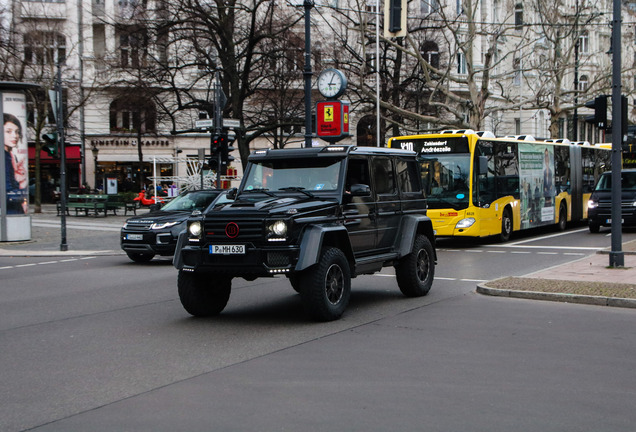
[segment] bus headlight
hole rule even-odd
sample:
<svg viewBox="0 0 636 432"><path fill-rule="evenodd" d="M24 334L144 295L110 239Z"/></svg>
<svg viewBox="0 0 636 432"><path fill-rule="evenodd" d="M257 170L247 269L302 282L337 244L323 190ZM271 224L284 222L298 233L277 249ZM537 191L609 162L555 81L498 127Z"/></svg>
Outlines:
<svg viewBox="0 0 636 432"><path fill-rule="evenodd" d="M588 207L589 209L593 209L598 207L598 203L596 201L592 200L588 200Z"/></svg>
<svg viewBox="0 0 636 432"><path fill-rule="evenodd" d="M188 232L191 237L201 238L199 237L201 236L203 229L202 231L202 226L201 221L193 221L188 224Z"/></svg>
<svg viewBox="0 0 636 432"><path fill-rule="evenodd" d="M470 227L476 222L475 218L470 217L472 218L465 218L461 220L456 224L455 228L458 229L465 229Z"/></svg>

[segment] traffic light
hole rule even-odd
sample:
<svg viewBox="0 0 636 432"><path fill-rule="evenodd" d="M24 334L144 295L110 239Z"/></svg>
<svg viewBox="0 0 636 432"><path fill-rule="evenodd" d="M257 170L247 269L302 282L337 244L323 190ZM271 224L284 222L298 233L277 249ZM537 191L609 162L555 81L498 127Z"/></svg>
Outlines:
<svg viewBox="0 0 636 432"><path fill-rule="evenodd" d="M42 148L47 154L53 158L57 158L59 156L58 147L58 136L56 132L48 133L42 135L43 142Z"/></svg>
<svg viewBox="0 0 636 432"><path fill-rule="evenodd" d="M219 156L221 153L221 144L222 140L221 135L214 135L211 137L210 152L210 158L208 164L211 170L217 171L219 167Z"/></svg>
<svg viewBox="0 0 636 432"><path fill-rule="evenodd" d="M392 34L398 32L402 30L402 24L401 20L402 14L402 0L389 0L389 30Z"/></svg>
<svg viewBox="0 0 636 432"><path fill-rule="evenodd" d="M585 105L587 108L594 109L594 115L586 117L586 121L590 123L594 124L600 129L607 129L607 103L608 95L600 95L602 96L597 96L594 100L588 101Z"/></svg>
<svg viewBox="0 0 636 432"><path fill-rule="evenodd" d="M227 175L227 168L229 164L235 160L235 158L229 154L236 149L232 145L235 139L235 135L224 134L225 141L222 147L221 157L222 165L222 175Z"/></svg>

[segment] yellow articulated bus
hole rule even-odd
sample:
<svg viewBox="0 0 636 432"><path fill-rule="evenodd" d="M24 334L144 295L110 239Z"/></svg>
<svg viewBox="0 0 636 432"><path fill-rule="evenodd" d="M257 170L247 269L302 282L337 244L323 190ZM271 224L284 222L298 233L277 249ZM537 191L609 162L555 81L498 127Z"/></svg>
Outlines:
<svg viewBox="0 0 636 432"><path fill-rule="evenodd" d="M611 168L611 150L587 144L571 143L567 140L536 140L530 136L496 137L492 133L464 130L390 138L388 147L412 150L418 153L422 167L422 183L427 194L428 212L438 237L475 237L498 236L501 241L507 241L514 231L555 224L564 230L568 221L579 221L587 218L587 201L600 174Z"/></svg>

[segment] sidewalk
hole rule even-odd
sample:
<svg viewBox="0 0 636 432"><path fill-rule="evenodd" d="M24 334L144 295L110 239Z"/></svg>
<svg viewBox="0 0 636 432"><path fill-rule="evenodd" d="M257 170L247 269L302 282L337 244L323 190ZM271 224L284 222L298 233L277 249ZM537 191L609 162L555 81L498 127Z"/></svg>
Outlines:
<svg viewBox="0 0 636 432"><path fill-rule="evenodd" d="M636 240L622 244L622 250L624 257L624 267L616 268L609 267L609 248L576 261L542 270L520 277L507 277L477 285L477 292L486 295L587 304L636 308Z"/></svg>
<svg viewBox="0 0 636 432"><path fill-rule="evenodd" d="M42 213L35 214L31 212L31 240L18 242L0 242L0 256L67 256L90 255L115 255L124 254L120 247L119 238L119 232L125 221L134 214L124 215L123 209L114 216L111 211L107 217L101 216L96 217L83 215L75 216L73 212L66 216L66 239L67 251L60 250L62 240L61 229L61 217L57 215L55 204L42 204ZM148 209L142 208L137 210L137 216L148 212Z"/></svg>

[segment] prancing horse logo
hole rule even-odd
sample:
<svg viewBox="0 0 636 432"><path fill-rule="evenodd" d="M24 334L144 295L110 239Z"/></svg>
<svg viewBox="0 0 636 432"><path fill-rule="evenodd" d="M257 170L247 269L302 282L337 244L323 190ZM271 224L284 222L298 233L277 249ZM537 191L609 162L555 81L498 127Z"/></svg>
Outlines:
<svg viewBox="0 0 636 432"><path fill-rule="evenodd" d="M228 238L235 238L238 236L239 232L239 227L235 222L231 222L226 225L225 232Z"/></svg>

